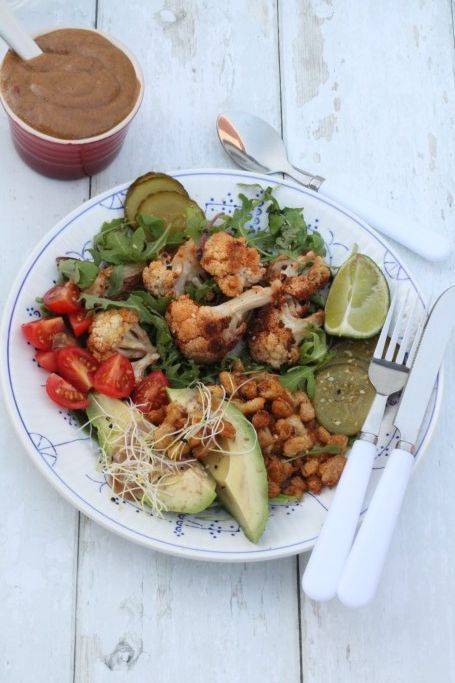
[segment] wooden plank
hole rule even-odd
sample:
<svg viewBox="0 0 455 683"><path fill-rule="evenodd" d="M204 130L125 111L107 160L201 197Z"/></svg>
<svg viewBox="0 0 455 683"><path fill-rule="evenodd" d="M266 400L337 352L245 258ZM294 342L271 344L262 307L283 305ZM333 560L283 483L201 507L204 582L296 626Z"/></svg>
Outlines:
<svg viewBox="0 0 455 683"><path fill-rule="evenodd" d="M216 116L226 108L247 109L268 119L276 125L280 125L279 83L275 1L257 0L248 3L238 0L222 3L173 0L165 6L157 1L134 0L123 7L101 0L99 4L99 27L122 40L139 59L145 76L146 86L143 104L129 131L125 146L120 156L110 168L92 180L95 193L152 169L166 170L197 167L229 167L233 165L219 144L215 129Z"/></svg>
<svg viewBox="0 0 455 683"><path fill-rule="evenodd" d="M2 475L0 479L0 536L2 549L0 557L0 599L3 617L0 629L0 679L9 683L23 683L32 679L49 683L69 683L73 680L74 602L78 515L40 476L28 458L18 440L5 411L0 410L0 419ZM9 137L6 117L2 110L0 117L0 203L2 209L2 231L4 242L0 255L1 287L0 308L26 254L54 223L88 197L89 180L64 183L47 179L33 172L17 157ZM60 24L92 25L94 17L94 0L81 0L76 7L55 0L23 4L17 12L29 30L36 31Z"/></svg>
<svg viewBox="0 0 455 683"><path fill-rule="evenodd" d="M389 0L380 4L371 0L363 3L290 0L279 4L283 83L283 116L286 139L293 162L351 187L353 194L366 195L428 226L430 240L432 228L452 234L454 183L453 171L454 105L452 16L449 3L401 3L399 8ZM447 356L447 392L437 430L428 453L412 481L379 594L371 606L355 613L334 602L320 606L302 597L302 628L303 679L308 683L323 681L422 683L432 680L455 680L455 663L453 650L455 606L455 539L446 531L454 527L455 513L451 493L455 479L455 461L447 452L447 435L453 433L454 399L450 388L455 378L454 356ZM454 281L453 257L446 263L432 266L399 247L428 295L433 295Z"/></svg>
<svg viewBox="0 0 455 683"><path fill-rule="evenodd" d="M76 680L86 683L114 680L114 670L122 683L136 683L151 675L162 682L199 679L203 670L215 683L226 683L241 679L291 682L300 681L295 558L261 565L212 565L179 560L139 548L103 531L87 519L81 529L76 655ZM168 3L134 1L124 5L100 2L98 27L118 37L139 56L148 82L143 108L133 125L121 156L112 167L92 180L96 192L148 170L203 166L229 165L216 139L214 124L217 113L226 106L248 107L280 126L280 102L277 52L276 7L267 1L217 3L174 0Z"/></svg>
<svg viewBox="0 0 455 683"><path fill-rule="evenodd" d="M114 679L113 672L125 683L138 683L153 675L162 683L170 683L176 680L199 680L202 669L216 683L232 682L244 676L251 681L267 680L273 683L299 681L298 644L299 635L297 613L295 560L285 560L249 565L224 565L186 561L155 553L130 544L98 527L84 517L81 532L77 627L76 681L106 683Z"/></svg>

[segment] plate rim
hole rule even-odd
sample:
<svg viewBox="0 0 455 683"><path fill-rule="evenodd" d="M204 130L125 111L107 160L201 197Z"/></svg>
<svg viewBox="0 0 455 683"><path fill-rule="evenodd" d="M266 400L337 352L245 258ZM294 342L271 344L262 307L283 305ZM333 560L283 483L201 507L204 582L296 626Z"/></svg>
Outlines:
<svg viewBox="0 0 455 683"><path fill-rule="evenodd" d="M71 223L105 198L124 191L132 181L119 184L102 192L80 204L64 216L46 232L31 251L12 284L6 300L1 322L1 383L7 412L28 456L54 489L75 508L109 531L150 549L189 559L219 562L242 562L263 561L297 555L312 549L317 536L282 547L254 547L250 550L236 551L191 548L146 536L117 520L111 518L84 499L66 484L54 470L50 473L48 464L37 456L16 401L8 367L10 328L18 297L25 281L38 259L51 241ZM230 168L193 168L165 172L176 178L200 175L238 177L283 186L312 197L342 213L373 237L397 260L413 283L424 306L426 302L418 282L407 264L386 239L359 216L341 204L306 188L291 180ZM422 459L432 438L438 420L443 398L445 369L443 364L438 376L436 398L432 416L418 451L419 455L414 470Z"/></svg>

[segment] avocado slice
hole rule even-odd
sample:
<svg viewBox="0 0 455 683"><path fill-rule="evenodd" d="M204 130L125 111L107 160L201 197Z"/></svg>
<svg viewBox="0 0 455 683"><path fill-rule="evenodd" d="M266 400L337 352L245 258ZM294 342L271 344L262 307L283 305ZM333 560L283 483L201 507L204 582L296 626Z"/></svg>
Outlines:
<svg viewBox="0 0 455 683"><path fill-rule="evenodd" d="M267 476L264 461L254 428L238 409L226 401L224 406L226 419L235 427L236 435L234 439L222 439L220 444L225 452L212 451L202 460L205 466L216 482L216 488L219 500L239 524L248 539L255 543L259 540L265 528L268 518L268 491ZM186 408L195 400L195 391L191 389L167 389L170 400L179 403Z"/></svg>
<svg viewBox="0 0 455 683"><path fill-rule="evenodd" d="M171 475L167 475L163 481L163 487L160 493L160 497L165 506L166 511L186 513L197 513L211 505L216 497L216 488L215 481L208 471L199 463L192 463L188 467ZM119 399L114 399L98 393L91 393L91 404L86 409L87 415L91 423L97 430L98 441L101 448L111 455L118 446L116 442L119 435L128 428L131 420L131 408ZM137 419L146 429L152 427L137 410Z"/></svg>

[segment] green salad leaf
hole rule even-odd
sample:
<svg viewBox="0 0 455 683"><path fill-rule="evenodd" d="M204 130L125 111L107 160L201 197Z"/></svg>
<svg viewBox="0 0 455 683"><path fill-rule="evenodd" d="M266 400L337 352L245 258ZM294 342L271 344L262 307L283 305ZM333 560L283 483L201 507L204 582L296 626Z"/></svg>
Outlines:
<svg viewBox="0 0 455 683"><path fill-rule="evenodd" d="M240 206L236 208L231 216L223 216L223 229L231 231L235 236L244 237L249 245L255 247L261 254L262 261L272 259L279 255L284 255L295 258L311 250L320 255L325 255L325 246L321 235L317 231L308 229L303 214L303 209L286 207L281 208L276 198L273 194L274 188L268 186L259 197L249 198L243 193L239 193ZM248 226L252 218L254 210L261 204L267 205L267 219L262 229L255 230Z"/></svg>
<svg viewBox="0 0 455 683"><path fill-rule="evenodd" d="M340 446L333 444L329 444L325 445L320 445L312 447L311 449L307 451L292 457L284 459L286 462L290 462L306 456L310 456L324 454L334 455L340 453Z"/></svg>
<svg viewBox="0 0 455 683"><path fill-rule="evenodd" d="M283 386L293 393L300 389L306 391L310 398L314 398L315 386L315 372L324 365L335 355L334 352L329 350L326 333L323 328L319 328L315 326L309 326L307 335L301 343L299 364L284 372L280 377L280 381Z"/></svg>
<svg viewBox="0 0 455 683"><path fill-rule="evenodd" d="M206 219L202 217L199 211L191 207L187 211L186 226L179 230L170 225L165 226L164 222L161 218L154 216L140 215L136 217L137 227L133 228L125 219L119 218L103 223L101 229L93 239L93 245L90 250L95 264L99 265L103 262L113 265L118 265L145 262L154 259L163 248L178 246L190 237L197 242L207 225Z"/></svg>
<svg viewBox="0 0 455 683"><path fill-rule="evenodd" d="M98 274L99 270L98 266L92 261L69 258L62 258L58 260L57 267L61 275L70 280L75 284L82 289L88 288L92 285Z"/></svg>

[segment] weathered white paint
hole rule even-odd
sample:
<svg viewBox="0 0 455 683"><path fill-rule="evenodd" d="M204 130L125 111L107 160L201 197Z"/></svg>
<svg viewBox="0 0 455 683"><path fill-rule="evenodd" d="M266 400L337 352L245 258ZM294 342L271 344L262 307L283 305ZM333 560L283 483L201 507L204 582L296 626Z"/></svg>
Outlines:
<svg viewBox="0 0 455 683"><path fill-rule="evenodd" d="M121 540L82 517L78 544L77 514L62 501L31 467L3 412L0 416L2 439L0 593L3 617L0 629L0 681L7 683L70 683L195 681L204 676L218 683L242 680L299 682L301 646L303 680L307 683L425 683L455 680L454 630L455 550L455 512L451 492L455 487L455 465L450 453L455 403L450 391L455 375L453 353L447 363L447 398L430 452L412 481L381 589L372 606L353 613L335 603L318 606L302 597L300 646L296 561L292 559L251 566L192 563L152 553ZM151 169L230 165L218 145L214 129L215 115L226 106L246 108L280 127L280 74L284 131L292 161L422 221L454 235L454 56L451 8L447 1L404 3L338 0L279 0L279 7L269 0L214 2L206 0L99 0L98 26L126 43L140 58L147 80L146 98L118 161L92 181L92 193ZM88 196L89 182L61 183L36 176L14 155L3 114L0 118L0 198L3 232L8 238L0 256L3 298L24 255L53 223ZM19 13L31 29L65 24L90 25L94 19L95 0L82 0L74 8L58 0L22 1ZM435 268L408 253L406 257L430 296L455 280L455 258ZM280 71L278 59L278 24L280 44Z"/></svg>
<svg viewBox="0 0 455 683"><path fill-rule="evenodd" d="M7 683L22 683L33 680L40 683L71 683L73 679L74 631L78 515L40 476L29 460L12 429L3 406L0 412L1 451L0 504L0 601L3 616L0 627L0 681ZM2 111L0 117L0 192L2 247L0 254L1 289L0 298L2 304L25 256L35 244L56 221L88 197L89 180L66 183L46 179L33 172L17 157L9 137L6 117ZM36 1L21 5L18 13L29 30L36 32L53 25L93 25L94 18L94 0L81 0L76 7L58 0L47 0L44 4ZM0 48L3 58L4 46L2 41Z"/></svg>
<svg viewBox="0 0 455 683"><path fill-rule="evenodd" d="M81 526L76 645L76 680L89 683L120 680L124 683L140 683L147 675L165 683L177 680L198 680L202 669L215 682L231 683L242 669L248 679L295 683L300 680L296 559L255 566L208 566L152 553L113 537L86 519ZM276 6L268 1L218 3L174 0L166 2L99 3L98 27L122 39L140 57L148 85L143 106L129 134L128 145L116 164L92 180L94 193L148 170L203 166L229 165L215 135L215 116L226 106L247 106L280 126L280 98L276 20ZM276 651L277 621L279 631L286 634Z"/></svg>
<svg viewBox="0 0 455 683"><path fill-rule="evenodd" d="M280 24L284 125L285 136L293 160L299 165L351 185L353 193L367 196L428 225L429 241L432 228L447 232L453 241L454 210L452 206L455 184L453 173L455 124L454 120L453 35L450 3L381 2L304 2L293 0L280 3ZM411 483L380 591L372 605L359 611L350 611L335 602L318 605L302 597L302 644L303 680L309 683L348 681L354 683L391 681L401 683L455 680L454 627L455 553L453 489L455 482L455 462L450 451L454 414L454 400L451 389L455 375L455 359L452 352L447 359L447 391L440 422L428 455ZM430 297L455 281L454 259L437 267L431 266L400 248Z"/></svg>

